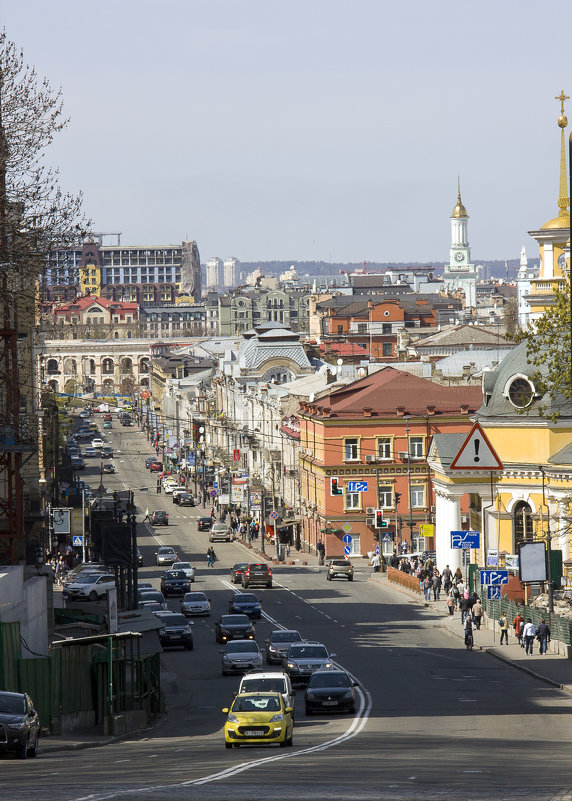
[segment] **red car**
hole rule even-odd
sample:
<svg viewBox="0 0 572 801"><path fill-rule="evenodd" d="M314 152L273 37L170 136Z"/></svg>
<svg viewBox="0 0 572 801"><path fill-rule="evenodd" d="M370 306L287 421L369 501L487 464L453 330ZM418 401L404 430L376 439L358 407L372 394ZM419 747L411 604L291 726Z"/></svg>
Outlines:
<svg viewBox="0 0 572 801"><path fill-rule="evenodd" d="M149 468L151 472L162 472L163 470L163 464L161 461L155 460L153 461L152 461Z"/></svg>

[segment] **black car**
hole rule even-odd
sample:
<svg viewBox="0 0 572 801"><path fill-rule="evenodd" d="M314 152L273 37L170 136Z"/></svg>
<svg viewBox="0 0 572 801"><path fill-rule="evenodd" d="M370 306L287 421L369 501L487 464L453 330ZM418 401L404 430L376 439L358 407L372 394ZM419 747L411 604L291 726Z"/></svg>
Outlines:
<svg viewBox="0 0 572 801"><path fill-rule="evenodd" d="M215 624L215 637L217 642L222 643L235 639L254 639L255 635L255 628L246 614L231 614L223 615Z"/></svg>
<svg viewBox="0 0 572 801"><path fill-rule="evenodd" d="M247 567L249 563L243 562L245 563L235 563L230 571L230 579L234 584L241 583L242 574Z"/></svg>
<svg viewBox="0 0 572 801"><path fill-rule="evenodd" d="M356 693L354 688L358 686L357 682L353 681L344 670L317 670L312 674L305 693L305 709L306 715L310 715L314 710L329 711L347 711L354 714L356 703Z"/></svg>
<svg viewBox="0 0 572 801"><path fill-rule="evenodd" d="M169 647L182 646L187 650L193 650L193 635L191 625L183 614L175 612L157 612L155 613L161 623L161 627L159 630L159 639L163 648Z"/></svg>
<svg viewBox="0 0 572 801"><path fill-rule="evenodd" d="M212 527L213 521L211 517L202 517L198 519L198 531L210 531L211 527Z"/></svg>
<svg viewBox="0 0 572 801"><path fill-rule="evenodd" d="M168 519L168 513L163 510L157 510L152 513L151 520L151 525L154 526L158 525L162 525L169 526Z"/></svg>
<svg viewBox="0 0 572 801"><path fill-rule="evenodd" d="M229 614L238 613L246 614L251 619L260 619L262 615L262 611L260 603L256 595L252 593L235 593L230 601L228 610Z"/></svg>
<svg viewBox="0 0 572 801"><path fill-rule="evenodd" d="M104 458L113 458L114 452L113 453L113 448L109 446L103 446L101 449L101 457Z"/></svg>
<svg viewBox="0 0 572 801"><path fill-rule="evenodd" d="M268 640L266 640L266 663L271 664L276 663L281 664L284 656L287 652L291 644L297 642L302 642L302 638L300 634L297 630L274 630L271 634Z"/></svg>
<svg viewBox="0 0 572 801"><path fill-rule="evenodd" d="M71 464L72 468L76 470L80 470L85 469L85 463L84 459L80 456L81 457L72 457L71 460Z"/></svg>
<svg viewBox="0 0 572 801"><path fill-rule="evenodd" d="M27 693L0 692L0 751L14 751L19 758L36 757L38 750L38 743L40 732L40 721L31 698Z"/></svg>
<svg viewBox="0 0 572 801"><path fill-rule="evenodd" d="M143 608L147 603L158 603L163 610L167 610L167 605L164 596L160 591L146 588L138 589L138 604L139 608Z"/></svg>
<svg viewBox="0 0 572 801"><path fill-rule="evenodd" d="M181 570L167 570L163 575L161 579L161 591L166 598L169 595L183 595L190 590L190 582L185 572Z"/></svg>
<svg viewBox="0 0 572 801"><path fill-rule="evenodd" d="M181 506L195 507L195 501L193 496L189 493L181 493L179 494L175 494L173 498L174 502Z"/></svg>
<svg viewBox="0 0 572 801"><path fill-rule="evenodd" d="M263 585L268 588L272 588L272 569L265 563L249 563L241 576L241 580L243 588L247 588L251 585Z"/></svg>
<svg viewBox="0 0 572 801"><path fill-rule="evenodd" d="M145 461L145 468L148 469L149 469L153 461L155 461L155 458L153 457L147 457Z"/></svg>

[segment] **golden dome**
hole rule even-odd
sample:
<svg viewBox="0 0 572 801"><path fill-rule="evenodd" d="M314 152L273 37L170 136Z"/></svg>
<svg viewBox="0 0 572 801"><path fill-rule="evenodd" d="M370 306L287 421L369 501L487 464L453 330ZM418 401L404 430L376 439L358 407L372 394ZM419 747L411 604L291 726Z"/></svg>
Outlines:
<svg viewBox="0 0 572 801"><path fill-rule="evenodd" d="M541 226L541 230L562 229L570 227L570 215L567 209L563 214L551 219Z"/></svg>
<svg viewBox="0 0 572 801"><path fill-rule="evenodd" d="M457 203L453 210L451 217L456 218L468 217L467 211L462 203L461 199L460 192L458 194Z"/></svg>

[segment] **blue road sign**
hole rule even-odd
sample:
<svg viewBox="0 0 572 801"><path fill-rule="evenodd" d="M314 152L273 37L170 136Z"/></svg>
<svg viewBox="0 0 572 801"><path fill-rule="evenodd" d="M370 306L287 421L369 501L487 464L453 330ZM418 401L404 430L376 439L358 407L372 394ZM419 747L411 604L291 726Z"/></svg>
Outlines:
<svg viewBox="0 0 572 801"><path fill-rule="evenodd" d="M368 489L368 481L349 481L347 485L347 492L366 492Z"/></svg>
<svg viewBox="0 0 572 801"><path fill-rule="evenodd" d="M501 586L488 586L487 589L487 598L490 600L501 600Z"/></svg>
<svg viewBox="0 0 572 801"><path fill-rule="evenodd" d="M352 541L352 536L348 534L346 534L342 537L342 541L346 544L350 544Z"/></svg>
<svg viewBox="0 0 572 801"><path fill-rule="evenodd" d="M480 538L480 531L471 531L464 530L460 531L451 531L451 549L460 549L479 548Z"/></svg>
<svg viewBox="0 0 572 801"><path fill-rule="evenodd" d="M379 555L380 551L379 545L377 545L376 548L376 555Z"/></svg>
<svg viewBox="0 0 572 801"><path fill-rule="evenodd" d="M72 542L74 548L75 547L82 547L83 545L83 540L84 540L83 536L75 535L74 534Z"/></svg>
<svg viewBox="0 0 572 801"><path fill-rule="evenodd" d="M217 497L217 490L213 489L209 492L211 498L213 498Z"/></svg>
<svg viewBox="0 0 572 801"><path fill-rule="evenodd" d="M480 570L480 584L488 587L500 585L508 583L508 570Z"/></svg>
<svg viewBox="0 0 572 801"><path fill-rule="evenodd" d="M351 551L351 547L350 545L346 545L344 548L344 552L346 555L350 555Z"/></svg>
<svg viewBox="0 0 572 801"><path fill-rule="evenodd" d="M219 485L218 481L214 481L213 483L213 487L216 489L218 489Z"/></svg>

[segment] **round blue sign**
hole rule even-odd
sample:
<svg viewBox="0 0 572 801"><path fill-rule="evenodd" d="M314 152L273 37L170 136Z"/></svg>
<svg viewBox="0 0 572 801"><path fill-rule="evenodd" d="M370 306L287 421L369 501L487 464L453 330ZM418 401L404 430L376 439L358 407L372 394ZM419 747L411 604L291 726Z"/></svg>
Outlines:
<svg viewBox="0 0 572 801"><path fill-rule="evenodd" d="M213 489L209 493L212 498L218 497L217 496L217 490Z"/></svg>
<svg viewBox="0 0 572 801"><path fill-rule="evenodd" d="M348 534L346 534L342 537L342 541L347 544L350 544L352 541L352 536Z"/></svg>
<svg viewBox="0 0 572 801"><path fill-rule="evenodd" d="M346 555L350 555L351 551L351 547L348 545L347 544L344 548L344 552Z"/></svg>

